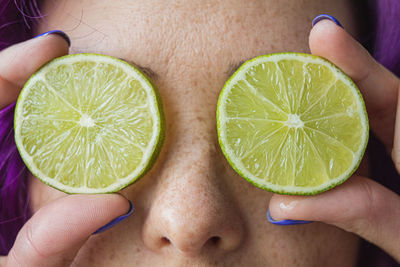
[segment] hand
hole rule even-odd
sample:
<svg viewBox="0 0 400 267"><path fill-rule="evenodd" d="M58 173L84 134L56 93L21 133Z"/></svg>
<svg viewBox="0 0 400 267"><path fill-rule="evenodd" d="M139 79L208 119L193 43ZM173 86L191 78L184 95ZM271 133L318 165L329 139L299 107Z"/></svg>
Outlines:
<svg viewBox="0 0 400 267"><path fill-rule="evenodd" d="M70 266L82 246L95 231L119 216L127 213L129 209L129 202L124 198L117 194L107 194L103 195L71 195L58 199L50 204L41 208L33 216L23 227L20 231L12 248L7 257L0 257L0 266L5 267L34 266L55 266L59 267L66 266Z"/></svg>
<svg viewBox="0 0 400 267"><path fill-rule="evenodd" d="M98 229L129 210L129 202L121 196L116 194L108 194L106 195L73 195L62 197L37 211L29 221L21 229L13 246L7 257L0 257L0 267L26 266L69 266L74 259L79 249L91 235ZM50 60L68 53L68 43L57 34L51 34L30 40L10 47L0 52L0 109L5 107L15 101L21 89L29 77L41 66Z"/></svg>
<svg viewBox="0 0 400 267"><path fill-rule="evenodd" d="M275 220L289 219L318 221L334 225L343 229L354 233L375 244L383 249L400 262L400 198L397 194L368 178L355 175L341 185L327 192L312 197L273 195L269 205L270 215ZM331 61L349 75L358 86L364 97L370 121L370 125L375 134L383 143L388 151L392 150L394 140L393 158L396 165L400 167L400 122L396 125L397 131L394 139L394 130L398 93L400 86L400 82L397 77L374 60L364 48L357 42L343 29L330 20L325 19L317 23L310 32L309 43L312 54L319 55Z"/></svg>

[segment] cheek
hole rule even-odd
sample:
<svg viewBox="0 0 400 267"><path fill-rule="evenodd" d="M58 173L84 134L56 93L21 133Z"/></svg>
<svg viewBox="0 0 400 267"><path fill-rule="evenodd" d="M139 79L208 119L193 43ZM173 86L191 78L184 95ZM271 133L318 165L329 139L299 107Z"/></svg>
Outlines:
<svg viewBox="0 0 400 267"><path fill-rule="evenodd" d="M57 190L43 183L37 178L31 174L29 174L28 177L28 187L30 198L30 207L32 214L34 213L42 207L57 199L61 197L67 196L67 194Z"/></svg>

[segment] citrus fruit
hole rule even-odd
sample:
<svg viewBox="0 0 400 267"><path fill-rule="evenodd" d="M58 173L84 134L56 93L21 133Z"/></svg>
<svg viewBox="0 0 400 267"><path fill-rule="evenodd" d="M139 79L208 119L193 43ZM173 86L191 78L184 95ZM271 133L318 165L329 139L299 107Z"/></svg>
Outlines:
<svg viewBox="0 0 400 267"><path fill-rule="evenodd" d="M42 67L26 83L18 99L15 112L15 140L21 156L30 171L43 182L62 191L69 193L97 193L114 192L132 183L150 169L160 150L164 135L164 122L161 101L155 88L145 75L127 62L109 56L94 54L73 54L55 59Z"/></svg>
<svg viewBox="0 0 400 267"><path fill-rule="evenodd" d="M281 194L313 195L327 190L345 181L357 168L365 151L369 132L368 120L363 99L356 85L339 69L327 60L313 55L298 53L279 53L256 57L244 63L225 84L219 96L217 111L217 125L219 142L225 156L232 167L243 177L258 187Z"/></svg>

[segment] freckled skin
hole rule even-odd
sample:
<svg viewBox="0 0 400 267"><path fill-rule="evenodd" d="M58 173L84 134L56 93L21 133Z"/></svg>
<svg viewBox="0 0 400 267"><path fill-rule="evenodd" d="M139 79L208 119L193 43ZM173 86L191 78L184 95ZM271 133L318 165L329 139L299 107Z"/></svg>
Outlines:
<svg viewBox="0 0 400 267"><path fill-rule="evenodd" d="M284 227L272 225L266 219L266 213L271 193L256 188L237 175L227 163L218 146L215 115L218 95L224 83L235 69L238 63L261 54L284 51L308 52L308 36L312 18L321 13L328 13L338 17L350 33L355 34L357 26L350 5L345 0L335 1L273 1L130 1L83 0L75 1L44 1L44 13L49 14L36 31L41 32L51 29L62 29L70 35L72 42L70 53L85 52L103 53L125 59L154 72L147 71L159 89L164 105L167 129L165 142L160 156L152 170L138 182L119 192L134 202L136 211L128 220L105 232L91 237L81 249L75 262L76 266L305 266L355 266L358 238L334 227L319 223ZM30 177L31 204L34 211L63 194Z"/></svg>

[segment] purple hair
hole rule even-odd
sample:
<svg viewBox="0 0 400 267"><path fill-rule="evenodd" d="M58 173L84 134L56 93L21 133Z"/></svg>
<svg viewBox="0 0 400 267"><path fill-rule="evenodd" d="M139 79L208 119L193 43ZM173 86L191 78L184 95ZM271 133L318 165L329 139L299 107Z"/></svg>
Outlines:
<svg viewBox="0 0 400 267"><path fill-rule="evenodd" d="M381 11L376 14L376 26L375 33L376 33L373 51L372 52L374 57L382 64L400 77L400 1L392 0L379 0L375 2L376 10Z"/></svg>
<svg viewBox="0 0 400 267"><path fill-rule="evenodd" d="M11 247L19 230L28 219L30 215L28 207L27 178L28 171L20 157L14 141L13 116L15 103L0 111L0 255L6 255ZM33 25L35 18L38 18L39 10L36 1L6 0L0 0L0 50L1 50L11 45L25 40L31 37L30 27Z"/></svg>
<svg viewBox="0 0 400 267"><path fill-rule="evenodd" d="M28 198L26 181L28 172L19 155L14 142L13 119L14 103L0 112L0 255L7 255L13 243L18 232L30 215L28 207ZM374 27L368 31L374 33L370 51L376 59L393 72L400 76L400 0L376 0L371 2L370 9L373 14L372 18ZM10 45L26 40L31 37L31 28L34 23L41 18L39 10L38 1L18 0L0 0L0 51Z"/></svg>

